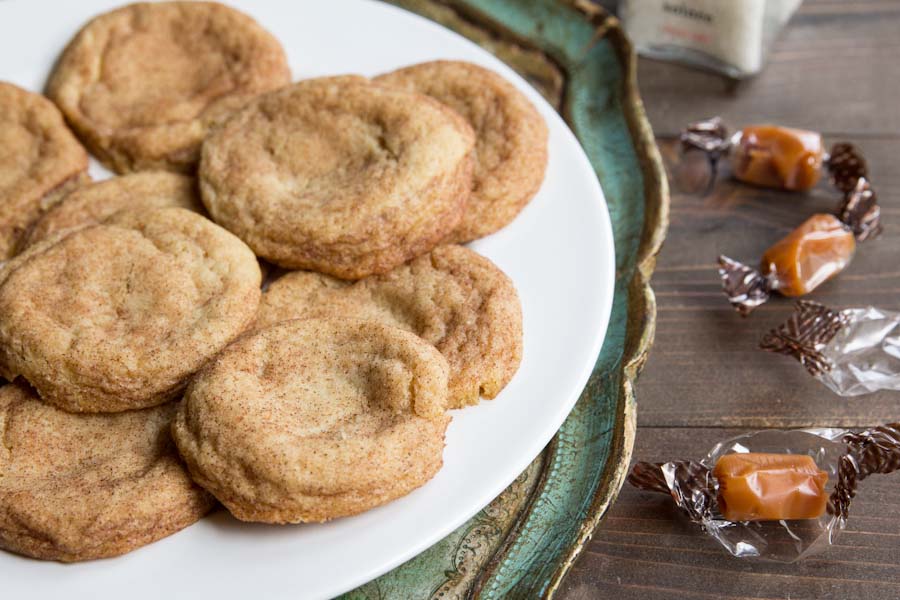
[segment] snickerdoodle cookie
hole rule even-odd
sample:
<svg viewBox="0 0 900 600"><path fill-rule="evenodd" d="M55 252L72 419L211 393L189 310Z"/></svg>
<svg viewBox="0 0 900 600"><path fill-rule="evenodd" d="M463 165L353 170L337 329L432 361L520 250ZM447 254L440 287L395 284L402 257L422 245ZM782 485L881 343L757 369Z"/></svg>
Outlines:
<svg viewBox="0 0 900 600"><path fill-rule="evenodd" d="M188 377L253 322L260 295L260 270L254 254L238 238L201 216L181 208L163 208L139 212L124 211L99 224L62 231L34 245L0 268L0 375L10 380L20 375L29 380L44 401L73 412L111 412L155 406L178 396Z"/></svg>
<svg viewBox="0 0 900 600"><path fill-rule="evenodd" d="M196 166L200 144L211 128L255 96L287 84L291 78L286 58L278 41L251 18L227 6L211 2L135 3L101 15L88 22L66 48L48 82L47 90L90 150L112 169L121 172L156 168L190 173Z"/></svg>
<svg viewBox="0 0 900 600"><path fill-rule="evenodd" d="M99 223L123 210L144 210L167 207L181 207L201 214L205 212L199 198L195 178L159 171L130 174L86 185L69 194L59 203L44 214L33 226L22 243L23 249L59 231L79 226Z"/></svg>
<svg viewBox="0 0 900 600"><path fill-rule="evenodd" d="M488 259L462 246L442 246L386 274L368 277L352 284L321 274L301 271L289 273L274 282L263 296L256 324L261 327L288 319L318 317L353 317L381 322L410 331L437 347L447 360L450 368L450 408L456 408L477 403L480 396L494 398L515 374L522 357L522 316L520 302L512 281Z"/></svg>
<svg viewBox="0 0 900 600"><path fill-rule="evenodd" d="M306 80L262 97L230 119L204 142L199 173L203 201L213 219L243 239L260 256L283 267L312 269L348 280L386 271L429 250L455 228L464 210L471 186L471 151L475 142L474 133L459 115L427 96L375 84L357 75Z"/></svg>
<svg viewBox="0 0 900 600"><path fill-rule="evenodd" d="M211 492L240 520L274 523L317 522L355 514L404 495L428 481L441 467L446 425L447 363L435 348L409 332L378 323L346 319L290 320L241 337L222 352L193 379L173 423L173 436L194 480Z"/></svg>
<svg viewBox="0 0 900 600"><path fill-rule="evenodd" d="M41 213L77 186L89 180L87 173L88 155L66 126L58 109L43 96L26 91L8 83L0 82L0 262L14 255L24 234Z"/></svg>
<svg viewBox="0 0 900 600"><path fill-rule="evenodd" d="M0 548L36 558L72 562L120 555L174 533L196 522L214 506L214 499L191 481L168 434L176 404L111 415L80 415L68 413L41 402L25 385L11 384L0 388L0 427L3 443L0 455Z"/></svg>
<svg viewBox="0 0 900 600"><path fill-rule="evenodd" d="M548 129L542 117L528 99L513 85L494 72L474 64L455 61L436 61L414 65L380 76L374 81L431 96L461 114L476 132L474 183L466 214L448 241L465 242L493 233L511 222L538 191L543 180L547 162Z"/></svg>

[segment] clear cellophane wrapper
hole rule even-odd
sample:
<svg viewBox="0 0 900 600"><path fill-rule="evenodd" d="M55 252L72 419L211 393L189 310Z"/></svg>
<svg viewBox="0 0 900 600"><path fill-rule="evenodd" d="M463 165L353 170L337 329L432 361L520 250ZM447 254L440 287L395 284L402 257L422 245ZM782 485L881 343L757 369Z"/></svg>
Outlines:
<svg viewBox="0 0 900 600"><path fill-rule="evenodd" d="M852 498L856 495L858 482L874 473L888 473L900 467L900 424L895 423L859 433L852 433L842 429L766 430L741 435L716 444L705 457L698 461L682 460L659 463L638 462L627 479L631 484L641 489L669 494L681 512L698 525L732 555L738 557L754 557L783 562L793 562L823 550L832 544L846 523ZM829 498L826 512L817 519L735 522L724 518L718 508L718 485L712 471L719 458L727 454L749 452L809 455L820 469L829 474L826 489Z"/></svg>
<svg viewBox="0 0 900 600"><path fill-rule="evenodd" d="M763 349L793 356L798 359L808 372L837 394L844 396L854 396L882 390L900 390L900 312L884 310L876 307L854 308L836 311L811 301L800 301L793 316L786 322L766 335L760 344Z"/></svg>

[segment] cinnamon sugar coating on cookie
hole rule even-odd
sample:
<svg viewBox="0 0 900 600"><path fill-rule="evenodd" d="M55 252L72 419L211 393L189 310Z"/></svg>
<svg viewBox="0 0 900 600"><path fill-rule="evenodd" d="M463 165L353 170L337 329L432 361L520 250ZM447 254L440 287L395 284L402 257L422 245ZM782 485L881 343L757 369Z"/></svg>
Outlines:
<svg viewBox="0 0 900 600"><path fill-rule="evenodd" d="M379 76L374 81L427 95L445 104L465 118L475 131L477 140L473 155L475 160L473 189L468 208L461 222L446 241L462 243L491 234L509 224L539 190L546 170L548 134L546 123L525 95L495 72L471 63L456 61L433 61L408 67Z"/></svg>
<svg viewBox="0 0 900 600"><path fill-rule="evenodd" d="M255 256L240 240L203 217L179 207L139 212L122 212L100 224L62 231L36 244L0 268L0 375L10 380L21 375L33 385L43 400L66 410L80 412L113 412L157 405L177 397L190 375L253 322L260 294L260 271Z"/></svg>
<svg viewBox="0 0 900 600"><path fill-rule="evenodd" d="M522 317L520 301L512 281L488 259L462 246L439 246L430 253L383 275L369 277L352 284L322 274L300 271L287 274L274 282L262 297L256 325L262 327L292 318L351 317L380 322L411 331L438 348L447 360L450 368L450 407L457 408L477 403L481 395L491 399L501 391L517 371L522 355Z"/></svg>
<svg viewBox="0 0 900 600"><path fill-rule="evenodd" d="M23 249L59 231L75 227L100 223L123 210L133 210L140 211L168 207L180 207L201 214L205 213L196 188L196 179L185 176L161 171L129 174L83 186L68 195L60 202L48 211L34 224L21 244Z"/></svg>
<svg viewBox="0 0 900 600"><path fill-rule="evenodd" d="M446 425L447 363L435 348L407 332L378 323L346 319L312 319L289 321L240 337L193 379L173 424L173 437L195 481L210 491L240 520L273 523L319 522L362 512L406 494L428 481L441 467Z"/></svg>
<svg viewBox="0 0 900 600"><path fill-rule="evenodd" d="M199 176L203 201L213 219L243 239L260 256L283 267L312 269L346 279L357 279L373 273L382 273L433 248L457 225L465 207L471 185L472 164L469 154L476 140L470 127L456 114L431 98L375 84L357 75L306 80L263 97L233 117L204 142Z"/></svg>
<svg viewBox="0 0 900 600"><path fill-rule="evenodd" d="M232 8L213 2L134 3L98 16L85 25L65 49L47 84L48 95L55 101L87 146L109 167L120 173L153 168L189 173L196 167L200 144L210 130L257 95L286 85L291 78L285 55L278 41L250 17Z"/></svg>
<svg viewBox="0 0 900 600"><path fill-rule="evenodd" d="M0 470L0 548L39 559L73 562L120 555L172 534L197 521L213 507L214 499L191 481L173 445L168 432L176 404L111 415L75 415L44 404L24 385L10 384L0 388L0 433L4 442Z"/></svg>
<svg viewBox="0 0 900 600"><path fill-rule="evenodd" d="M67 193L89 179L87 173L88 155L66 126L61 114L54 104L41 95L26 91L8 83L0 82L0 262L14 255L22 237L37 218Z"/></svg>

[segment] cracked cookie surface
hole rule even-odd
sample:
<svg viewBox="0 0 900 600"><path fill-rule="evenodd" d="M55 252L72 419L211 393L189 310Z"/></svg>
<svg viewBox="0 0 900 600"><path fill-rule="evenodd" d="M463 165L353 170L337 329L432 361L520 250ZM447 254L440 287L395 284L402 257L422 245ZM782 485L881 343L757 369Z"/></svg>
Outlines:
<svg viewBox="0 0 900 600"><path fill-rule="evenodd" d="M460 223L446 241L462 243L491 234L510 223L538 191L544 178L548 156L548 132L546 124L536 109L522 92L495 72L471 63L456 61L434 61L411 66L376 77L376 82L428 95L445 104L464 117L476 133L473 186L468 208Z"/></svg>
<svg viewBox="0 0 900 600"><path fill-rule="evenodd" d="M67 127L58 109L45 97L0 81L0 261L7 259L15 254L22 238L34 221L48 208L73 189L90 180L87 174L88 154Z"/></svg>
<svg viewBox="0 0 900 600"><path fill-rule="evenodd" d="M201 142L210 130L257 95L287 85L291 75L280 43L248 15L214 2L134 3L101 15L88 22L65 49L47 84L48 96L55 101L87 146L109 167L120 173L153 168L189 173L195 169Z"/></svg>
<svg viewBox="0 0 900 600"><path fill-rule="evenodd" d="M301 271L289 273L272 283L263 296L256 322L261 327L292 318L353 317L381 322L413 332L440 350L450 366L450 408L456 408L477 403L480 396L494 398L516 373L522 357L522 318L520 301L512 281L488 259L462 246L442 246L386 274L366 278L351 284L322 274Z"/></svg>
<svg viewBox="0 0 900 600"><path fill-rule="evenodd" d="M145 172L121 176L83 186L67 195L64 199L49 210L34 224L21 244L23 249L60 231L74 227L99 223L123 210L145 210L168 207L180 207L202 214L206 213L199 198L195 179L186 176L165 172Z"/></svg>
<svg viewBox="0 0 900 600"><path fill-rule="evenodd" d="M402 496L427 482L441 468L446 426L447 363L437 350L412 334L383 324L349 319L310 319L288 321L242 336L219 355L193 379L173 423L173 436L194 480L211 492L240 520L274 523L318 522L355 514Z"/></svg>
<svg viewBox="0 0 900 600"><path fill-rule="evenodd" d="M340 76L306 80L262 97L230 119L203 144L199 177L203 201L212 218L247 242L259 256L284 267L312 269L350 280L386 271L435 247L460 221L471 187L473 132L461 117L427 96L375 84L360 76Z"/></svg>
<svg viewBox="0 0 900 600"><path fill-rule="evenodd" d="M33 558L73 562L120 555L172 534L197 521L213 507L215 499L191 481L168 433L176 404L117 414L81 415L65 412L41 402L26 385L10 384L0 388L0 433L4 444L0 449L0 547Z"/></svg>
<svg viewBox="0 0 900 600"><path fill-rule="evenodd" d="M0 268L0 375L12 381L19 374L30 382L44 401L73 412L113 412L157 405L177 397L190 375L253 322L260 295L260 270L254 254L238 238L201 216L181 208L164 208L139 212L120 212L103 223L62 231L34 245Z"/></svg>

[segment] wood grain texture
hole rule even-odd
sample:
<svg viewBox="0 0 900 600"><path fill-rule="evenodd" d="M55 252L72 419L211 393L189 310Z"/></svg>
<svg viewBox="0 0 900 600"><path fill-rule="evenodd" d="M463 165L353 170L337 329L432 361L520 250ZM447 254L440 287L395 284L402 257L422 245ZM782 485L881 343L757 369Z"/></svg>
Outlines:
<svg viewBox="0 0 900 600"><path fill-rule="evenodd" d="M724 168L710 195L702 195L709 172L701 156L681 156L675 135L686 122L719 113L734 127L757 122L770 122L825 131L827 142L852 141L864 149L882 206L885 231L880 240L860 245L851 266L837 279L824 285L809 298L840 308L870 304L900 310L900 63L900 2L893 0L807 0L776 45L766 70L757 78L739 83L677 65L641 59L639 75L643 98L667 165L672 189L671 227L653 279L659 308L656 341L637 388L639 425L634 460L662 460L703 456L715 442L750 429L820 425L861 427L900 419L900 393L883 392L850 399L838 397L813 379L793 360L756 349L762 334L789 316L793 301L778 297L744 320L738 316L722 297L715 261L720 252L753 264L771 244L815 212L832 211L841 198L825 182L808 194L781 193L749 187L731 180ZM557 595L564 600L607 598L649 600L679 598L900 598L900 475L868 479L836 547L816 558L794 565L734 559L675 513L666 497L636 491L626 484L616 504Z"/></svg>
<svg viewBox="0 0 900 600"><path fill-rule="evenodd" d="M714 74L657 61L642 61L639 76L651 123L659 135L675 135L686 121L707 114L719 114L731 122L769 121L838 134L854 133L865 136L876 136L900 130L900 113L897 109L897 96L900 90L896 61L900 53L900 38L897 25L900 20L900 2L892 0L806 0L773 49L768 66L759 77L740 81L729 80Z"/></svg>
<svg viewBox="0 0 900 600"><path fill-rule="evenodd" d="M690 159L681 164L676 142L662 139L660 144L667 159L673 185L672 217L669 234L652 281L659 303L656 341L638 387L639 425L690 427L728 426L754 428L770 426L793 427L821 424L859 426L900 416L900 396L895 392L883 392L850 399L839 397L807 375L795 360L757 350L762 334L789 317L795 301L777 296L747 318L739 317L722 295L715 259L720 253L756 265L764 250L813 213L833 211L841 196L824 183L807 196L751 188L722 176L708 197L685 192L707 174L706 164ZM900 222L900 178L893 163L900 150L900 141L851 138L869 155L874 182L884 207L885 231L881 239L860 244L852 263L843 274L819 288L808 297L837 308L871 305L900 310L900 237L896 223Z"/></svg>

